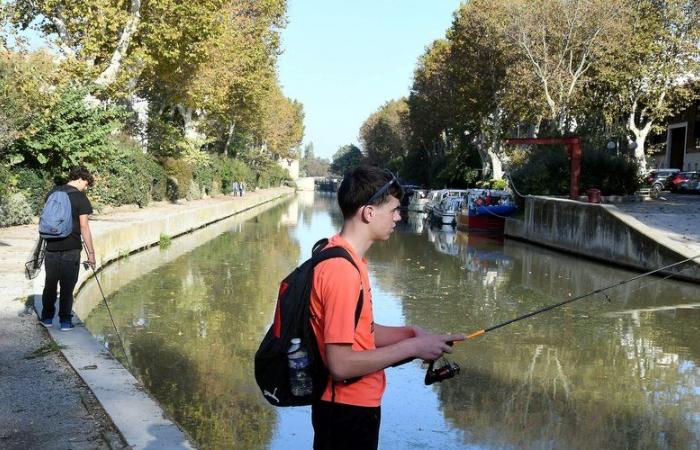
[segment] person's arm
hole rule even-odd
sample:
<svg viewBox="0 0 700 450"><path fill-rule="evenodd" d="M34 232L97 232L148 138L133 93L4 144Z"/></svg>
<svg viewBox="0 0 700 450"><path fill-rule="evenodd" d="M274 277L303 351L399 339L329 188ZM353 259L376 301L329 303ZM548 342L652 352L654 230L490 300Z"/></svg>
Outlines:
<svg viewBox="0 0 700 450"><path fill-rule="evenodd" d="M428 333L419 327L415 326L402 326L400 327L386 326L375 323L375 328L374 332L375 338L375 344L377 348L394 344L403 340L428 334Z"/></svg>
<svg viewBox="0 0 700 450"><path fill-rule="evenodd" d="M94 269L96 264L95 253L92 239L91 232L89 225L89 221L88 214L83 214L79 216L80 230L81 235L86 248L88 258L88 262L90 266Z"/></svg>
<svg viewBox="0 0 700 450"><path fill-rule="evenodd" d="M392 344L381 347L374 350L354 351L351 344L326 344L326 355L330 372L334 379L339 380L355 378L384 369L398 362L412 358L418 358L428 361L439 359L444 353L451 353L452 347L447 343L464 339L463 335L435 335L425 334L423 335L404 339Z"/></svg>

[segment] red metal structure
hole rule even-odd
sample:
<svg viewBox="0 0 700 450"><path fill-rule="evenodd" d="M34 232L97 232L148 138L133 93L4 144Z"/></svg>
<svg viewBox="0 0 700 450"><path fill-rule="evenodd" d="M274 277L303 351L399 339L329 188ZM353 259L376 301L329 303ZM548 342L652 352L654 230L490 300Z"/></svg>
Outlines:
<svg viewBox="0 0 700 450"><path fill-rule="evenodd" d="M570 191L569 196L571 199L578 200L579 192L579 184L582 152L581 141L579 137L566 137L564 138L512 138L506 140L506 144L511 145L565 145L569 154L570 162Z"/></svg>

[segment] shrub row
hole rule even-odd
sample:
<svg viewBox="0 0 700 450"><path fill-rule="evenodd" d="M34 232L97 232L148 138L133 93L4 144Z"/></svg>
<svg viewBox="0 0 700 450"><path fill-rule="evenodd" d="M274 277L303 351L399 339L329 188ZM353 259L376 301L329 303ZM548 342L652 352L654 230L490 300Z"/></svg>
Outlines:
<svg viewBox="0 0 700 450"><path fill-rule="evenodd" d="M278 186L289 179L288 172L275 164L253 171L243 161L219 155L212 155L199 151L193 155L182 154L180 159L168 158L160 160L149 154L144 154L138 146L126 140L117 139L107 157L92 167L97 182L88 195L94 207L98 211L106 206L118 206L132 203L144 207L151 201L187 199L191 200L222 193L230 193L233 181L245 182L248 190L260 187ZM12 171L6 165L0 165L0 226L9 226L30 223L33 217L39 214L47 194L53 187L66 180L63 173L51 173L42 168L14 167Z"/></svg>
<svg viewBox="0 0 700 450"><path fill-rule="evenodd" d="M511 176L517 190L524 195L530 194L537 195L566 195L569 191L570 169L568 155L563 149L536 148L527 155L516 155L512 160L513 164ZM599 188L603 195L625 195L634 193L638 188L637 164L632 158L623 155L617 156L604 151L584 148L581 167L580 189L582 193L591 188Z"/></svg>

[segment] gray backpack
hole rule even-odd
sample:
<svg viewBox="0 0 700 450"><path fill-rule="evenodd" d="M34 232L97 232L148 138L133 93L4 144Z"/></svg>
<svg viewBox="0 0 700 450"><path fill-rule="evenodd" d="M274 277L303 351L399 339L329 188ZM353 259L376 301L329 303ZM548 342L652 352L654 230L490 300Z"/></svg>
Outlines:
<svg viewBox="0 0 700 450"><path fill-rule="evenodd" d="M48 196L39 220L39 233L42 238L47 239L61 239L69 236L73 229L71 204L68 193L62 190L57 189Z"/></svg>

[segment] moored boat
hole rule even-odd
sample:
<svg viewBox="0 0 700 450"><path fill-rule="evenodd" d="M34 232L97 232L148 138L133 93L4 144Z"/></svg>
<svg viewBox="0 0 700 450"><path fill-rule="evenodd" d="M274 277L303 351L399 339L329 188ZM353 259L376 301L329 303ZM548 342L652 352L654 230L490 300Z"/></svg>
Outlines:
<svg viewBox="0 0 700 450"><path fill-rule="evenodd" d="M476 189L469 189L466 197L466 201L461 209L456 215L457 228L461 230L478 231L503 232L505 225L505 219L516 211L517 208L513 201L509 192L504 190Z"/></svg>
<svg viewBox="0 0 700 450"><path fill-rule="evenodd" d="M432 209L432 218L437 224L452 225L456 224L456 215L462 208L465 203L465 198L461 196L454 197L446 197Z"/></svg>
<svg viewBox="0 0 700 450"><path fill-rule="evenodd" d="M429 191L424 189L414 189L407 206L408 211L424 213L425 207L430 199L429 196Z"/></svg>
<svg viewBox="0 0 700 450"><path fill-rule="evenodd" d="M459 189L443 189L441 190L435 190L430 192L428 201L424 207L424 212L429 213L429 214L433 211L434 207L438 205L444 198L449 197L458 197L464 195L468 191Z"/></svg>

